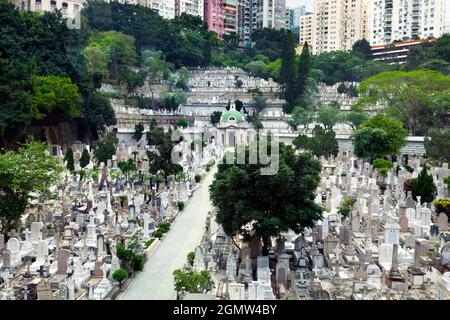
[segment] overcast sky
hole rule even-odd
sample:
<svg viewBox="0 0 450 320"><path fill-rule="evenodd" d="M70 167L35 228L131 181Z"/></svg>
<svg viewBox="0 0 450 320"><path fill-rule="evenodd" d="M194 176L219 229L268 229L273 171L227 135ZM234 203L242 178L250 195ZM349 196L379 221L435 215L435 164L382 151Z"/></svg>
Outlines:
<svg viewBox="0 0 450 320"><path fill-rule="evenodd" d="M315 0L286 0L287 5L290 7L297 7L301 5L306 5L308 11L313 11L314 1ZM447 7L446 12L446 18L447 24L450 24L450 0L446 0Z"/></svg>

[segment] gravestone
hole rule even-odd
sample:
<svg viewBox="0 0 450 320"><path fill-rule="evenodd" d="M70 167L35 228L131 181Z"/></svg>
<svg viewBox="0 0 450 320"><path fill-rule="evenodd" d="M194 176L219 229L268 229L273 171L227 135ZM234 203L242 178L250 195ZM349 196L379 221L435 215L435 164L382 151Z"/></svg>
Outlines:
<svg viewBox="0 0 450 320"><path fill-rule="evenodd" d="M97 260L95 263L95 264L92 276L96 278L101 278L103 277L102 262L103 261Z"/></svg>
<svg viewBox="0 0 450 320"><path fill-rule="evenodd" d="M16 238L10 238L7 243L7 248L10 252L11 256L11 264L14 266L20 263L21 262L20 247L20 243L18 239Z"/></svg>
<svg viewBox="0 0 450 320"><path fill-rule="evenodd" d="M342 225L339 230L340 230L339 238L339 242L342 244L348 245L350 241L351 234L350 227L347 225Z"/></svg>
<svg viewBox="0 0 450 320"><path fill-rule="evenodd" d="M439 226L439 230L442 232L448 231L449 230L448 225L448 217L446 213L441 212L438 217L437 220L437 225Z"/></svg>
<svg viewBox="0 0 450 320"><path fill-rule="evenodd" d="M42 222L32 222L31 225L31 236L30 236L32 241L36 241L41 239L42 237L42 235L41 230L43 226Z"/></svg>
<svg viewBox="0 0 450 320"><path fill-rule="evenodd" d="M2 267L3 269L7 269L11 268L11 254L10 250L6 249L3 252L3 258Z"/></svg>
<svg viewBox="0 0 450 320"><path fill-rule="evenodd" d="M411 208L415 209L416 207L416 203L413 198L410 191L408 191L408 195L406 199L406 206L407 208Z"/></svg>
<svg viewBox="0 0 450 320"><path fill-rule="evenodd" d="M270 283L271 279L270 274L271 276L269 265L269 257L267 256L258 256L257 259L257 280L262 283Z"/></svg>
<svg viewBox="0 0 450 320"><path fill-rule="evenodd" d="M46 259L48 255L48 245L46 241L44 240L39 240L37 244L36 255L36 260L40 262L44 262Z"/></svg>
<svg viewBox="0 0 450 320"><path fill-rule="evenodd" d="M68 265L68 261L70 256L70 251L66 249L60 249L58 255L57 266L57 270L56 274L67 274Z"/></svg>
<svg viewBox="0 0 450 320"><path fill-rule="evenodd" d="M408 217L407 219L406 215L404 215L400 217L399 222L400 228L400 232L407 232L408 230Z"/></svg>

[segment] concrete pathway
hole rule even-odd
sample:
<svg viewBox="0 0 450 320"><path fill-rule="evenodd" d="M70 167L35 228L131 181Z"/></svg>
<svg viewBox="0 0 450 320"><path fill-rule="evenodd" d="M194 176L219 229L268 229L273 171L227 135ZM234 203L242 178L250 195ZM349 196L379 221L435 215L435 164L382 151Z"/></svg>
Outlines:
<svg viewBox="0 0 450 320"><path fill-rule="evenodd" d="M209 199L209 187L213 180L213 176L217 169L215 165L201 184L201 188L197 189L181 214L171 227L156 250L146 263L143 271L139 273L120 299L127 300L169 300L176 299L176 294L173 283L173 271L183 266L186 262L187 255L190 251L194 251L195 247L199 244L203 235L207 213L213 209Z"/></svg>

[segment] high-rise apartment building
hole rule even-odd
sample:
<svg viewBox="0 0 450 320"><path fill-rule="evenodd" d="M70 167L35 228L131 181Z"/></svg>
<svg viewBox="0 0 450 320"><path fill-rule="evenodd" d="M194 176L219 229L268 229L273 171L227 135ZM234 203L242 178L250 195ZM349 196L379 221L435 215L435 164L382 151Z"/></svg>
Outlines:
<svg viewBox="0 0 450 320"><path fill-rule="evenodd" d="M273 28L278 29L287 28L286 21L286 0L253 0L251 9L252 25L252 30L256 30L266 28Z"/></svg>
<svg viewBox="0 0 450 320"><path fill-rule="evenodd" d="M218 37L222 38L224 33L224 0L205 0L204 5L204 19L208 26L208 29L217 33Z"/></svg>
<svg viewBox="0 0 450 320"><path fill-rule="evenodd" d="M316 31L316 22L315 15L312 13L304 13L306 14L300 17L299 26L299 37L300 35L299 43L303 45L303 44L308 43L309 46L311 46L313 41L313 35Z"/></svg>
<svg viewBox="0 0 450 320"><path fill-rule="evenodd" d="M311 48L311 51L317 54L322 52L326 52L338 50L351 50L354 43L359 40L367 37L367 27L365 22L367 18L367 0L315 0L314 13L300 18L300 28L299 33L301 44L307 41Z"/></svg>
<svg viewBox="0 0 450 320"><path fill-rule="evenodd" d="M149 7L155 10L159 13L160 16L167 19L173 19L175 16L175 0L144 0L147 2L141 4Z"/></svg>
<svg viewBox="0 0 450 320"><path fill-rule="evenodd" d="M249 43L251 40L251 35L253 31L265 28L269 28L282 29L289 28L289 20L287 17L286 0L238 0L237 5L237 30L239 35L243 38L244 42Z"/></svg>
<svg viewBox="0 0 450 320"><path fill-rule="evenodd" d="M73 19L78 15L82 8L86 0L16 0L12 2L18 7L23 10L35 12L51 12L57 10L61 10L63 17Z"/></svg>
<svg viewBox="0 0 450 320"><path fill-rule="evenodd" d="M224 0L223 17L224 15L224 34L237 33L238 25L239 2L238 0Z"/></svg>
<svg viewBox="0 0 450 320"><path fill-rule="evenodd" d="M252 26L252 0L238 0L237 24L237 32L239 36L240 36L244 43L250 43Z"/></svg>
<svg viewBox="0 0 450 320"><path fill-rule="evenodd" d="M203 20L204 18L204 0L175 0L175 16L179 16L183 13L201 17Z"/></svg>
<svg viewBox="0 0 450 320"><path fill-rule="evenodd" d="M307 6L303 5L295 8L288 9L289 13L289 24L290 30L294 33L299 33L300 19L300 18L306 14L306 7Z"/></svg>
<svg viewBox="0 0 450 320"><path fill-rule="evenodd" d="M368 40L372 45L376 45L390 43L396 41L401 41L417 39L424 39L430 37L440 37L445 31L445 13L446 11L445 0L371 0L368 6L368 27L369 31Z"/></svg>

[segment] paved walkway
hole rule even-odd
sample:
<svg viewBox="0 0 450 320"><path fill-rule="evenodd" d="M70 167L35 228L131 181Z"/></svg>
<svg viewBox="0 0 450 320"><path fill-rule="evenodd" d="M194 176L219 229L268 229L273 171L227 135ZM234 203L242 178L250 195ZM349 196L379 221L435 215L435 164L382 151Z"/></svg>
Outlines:
<svg viewBox="0 0 450 320"><path fill-rule="evenodd" d="M121 298L124 300L169 300L176 299L176 294L173 283L173 271L183 266L186 262L187 253L194 250L201 240L205 225L206 218L208 211L212 210L212 206L209 200L209 186L213 180L213 176L216 171L215 165L201 184L201 187L195 192L184 210L171 227L154 253L149 259L145 265L143 271L137 276Z"/></svg>

